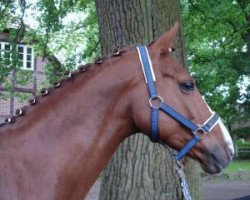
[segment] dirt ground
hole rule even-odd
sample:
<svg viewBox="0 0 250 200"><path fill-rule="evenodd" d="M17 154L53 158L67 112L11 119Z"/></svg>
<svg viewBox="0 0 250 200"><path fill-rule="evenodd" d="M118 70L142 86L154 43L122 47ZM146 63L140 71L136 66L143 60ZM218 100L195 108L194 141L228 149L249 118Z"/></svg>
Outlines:
<svg viewBox="0 0 250 200"><path fill-rule="evenodd" d="M203 200L250 200L250 179L249 181L239 182L240 181L236 181L224 182L226 181L220 182L210 182L204 183L203 190Z"/></svg>
<svg viewBox="0 0 250 200"><path fill-rule="evenodd" d="M223 182L206 181L203 185L203 195L202 200L250 200L250 180L248 181L221 181ZM99 182L98 180L92 188L85 200L98 200L100 189L100 180Z"/></svg>

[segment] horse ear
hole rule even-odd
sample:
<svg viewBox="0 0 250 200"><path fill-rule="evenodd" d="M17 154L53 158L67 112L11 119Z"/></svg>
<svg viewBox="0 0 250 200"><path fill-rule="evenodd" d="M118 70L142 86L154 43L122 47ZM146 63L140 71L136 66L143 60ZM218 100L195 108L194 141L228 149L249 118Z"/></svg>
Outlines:
<svg viewBox="0 0 250 200"><path fill-rule="evenodd" d="M165 53L169 52L169 49L171 49L173 41L176 35L179 30L179 24L177 21L174 26L167 32L158 38L152 45L153 48L160 53Z"/></svg>

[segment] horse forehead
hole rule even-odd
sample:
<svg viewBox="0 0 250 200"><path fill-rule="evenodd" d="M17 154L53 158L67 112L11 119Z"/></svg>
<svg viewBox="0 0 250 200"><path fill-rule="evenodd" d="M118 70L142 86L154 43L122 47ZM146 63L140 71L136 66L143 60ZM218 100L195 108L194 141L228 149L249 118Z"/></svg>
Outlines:
<svg viewBox="0 0 250 200"><path fill-rule="evenodd" d="M166 58L161 60L162 59L158 59L161 61L158 61L163 63L163 65L164 65L168 66L166 67L172 69L175 73L179 73L188 74L186 68L184 68L176 57L170 54L171 55L167 55Z"/></svg>
<svg viewBox="0 0 250 200"><path fill-rule="evenodd" d="M189 75L189 74L187 70L183 67L176 61L174 62L163 62L162 65L158 65L160 66L160 72L165 76L171 77L176 79L180 81L183 81L188 80L193 78Z"/></svg>

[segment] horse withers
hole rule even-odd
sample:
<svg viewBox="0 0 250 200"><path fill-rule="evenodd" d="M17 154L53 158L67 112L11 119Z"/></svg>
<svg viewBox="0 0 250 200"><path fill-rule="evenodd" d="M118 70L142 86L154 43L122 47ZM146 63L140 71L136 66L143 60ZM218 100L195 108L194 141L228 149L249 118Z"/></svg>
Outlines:
<svg viewBox="0 0 250 200"><path fill-rule="evenodd" d="M198 161L205 171L212 174L219 172L231 162L234 151L232 141L229 134L219 118L209 107L203 99L195 85L194 80L172 55L172 42L178 30L177 24L169 31L147 47L141 47L116 51L111 57L99 59L93 64L89 64L72 73L68 73L66 78L56 83L54 87L43 91L40 96L30 100L30 105L18 110L15 117L7 119L5 125L0 128L0 200L79 200L83 199L118 146L125 138L139 131L149 135L153 141L163 143L181 152L178 159L186 155Z"/></svg>

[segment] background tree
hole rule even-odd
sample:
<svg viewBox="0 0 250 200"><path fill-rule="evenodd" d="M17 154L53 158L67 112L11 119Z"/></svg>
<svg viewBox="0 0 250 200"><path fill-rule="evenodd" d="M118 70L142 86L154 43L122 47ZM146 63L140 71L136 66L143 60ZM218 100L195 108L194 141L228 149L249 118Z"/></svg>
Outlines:
<svg viewBox="0 0 250 200"><path fill-rule="evenodd" d="M166 149L157 144L152 144L148 138L137 133L136 135L129 138L122 144L103 173L100 200L124 199L128 199L132 200L137 199L181 199L181 192L178 178L174 169L175 163L168 149ZM171 27L176 21L180 21L180 8L179 1L173 0L161 0L153 1L149 0L143 1L139 0L133 1L116 0L118 1L104 0L96 0L96 6L98 17L100 36L101 50L104 55L109 54L117 47L122 48L126 46L141 44L147 44L155 39ZM197 165L188 161L186 172L189 174L189 182L191 183L194 199L198 198L199 194L199 173L197 173ZM180 33L175 45L179 49L178 56L181 63L185 65L183 41Z"/></svg>
<svg viewBox="0 0 250 200"><path fill-rule="evenodd" d="M195 77L202 92L209 103L226 121L229 126L236 121L240 121L243 119L249 119L250 109L249 105L250 99L250 81L249 77L250 71L250 2L247 0L228 1L182 0L182 7L183 19L185 23L185 36L187 43L189 65L192 72Z"/></svg>

